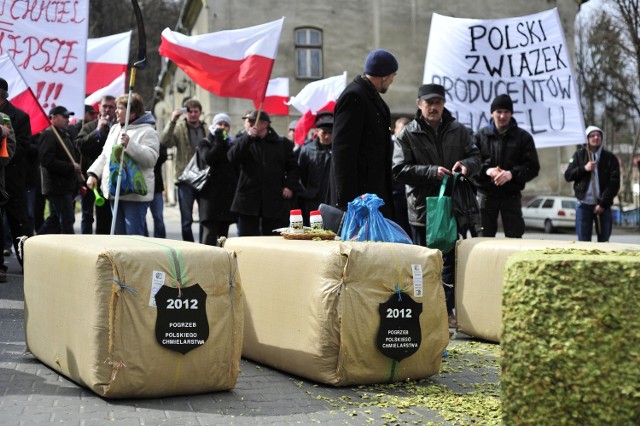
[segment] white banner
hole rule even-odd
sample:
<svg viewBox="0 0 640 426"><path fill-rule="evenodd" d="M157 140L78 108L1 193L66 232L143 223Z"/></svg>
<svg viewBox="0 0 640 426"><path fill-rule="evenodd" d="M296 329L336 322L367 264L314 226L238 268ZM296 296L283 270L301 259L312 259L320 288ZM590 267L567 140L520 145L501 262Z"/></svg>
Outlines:
<svg viewBox="0 0 640 426"><path fill-rule="evenodd" d="M433 14L426 57L423 82L444 85L446 93L446 107L458 121L475 131L487 125L490 118L490 104L498 94L509 94L514 103L514 116L519 126L532 134L537 148L580 144L585 142L583 117L571 62L561 23L556 8L548 11L522 17L490 20L466 19L454 18Z"/></svg>
<svg viewBox="0 0 640 426"><path fill-rule="evenodd" d="M34 0L30 1L18 0L5 0L0 2L0 54L7 53L12 59L47 114L55 105L62 105L79 116L84 116L86 62L86 45L88 30L88 16L89 0L66 0L56 1ZM9 94L13 88L9 81Z"/></svg>

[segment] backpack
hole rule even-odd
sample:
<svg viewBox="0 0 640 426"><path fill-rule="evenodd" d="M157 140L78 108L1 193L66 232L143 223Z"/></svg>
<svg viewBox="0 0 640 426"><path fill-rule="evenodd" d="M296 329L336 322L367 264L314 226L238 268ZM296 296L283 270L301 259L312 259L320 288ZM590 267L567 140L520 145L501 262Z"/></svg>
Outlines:
<svg viewBox="0 0 640 426"><path fill-rule="evenodd" d="M465 237L468 230L473 238L478 236L477 228L480 226L480 210L476 196L477 191L475 186L469 178L459 173L454 173L452 196L454 215L456 219L459 234Z"/></svg>

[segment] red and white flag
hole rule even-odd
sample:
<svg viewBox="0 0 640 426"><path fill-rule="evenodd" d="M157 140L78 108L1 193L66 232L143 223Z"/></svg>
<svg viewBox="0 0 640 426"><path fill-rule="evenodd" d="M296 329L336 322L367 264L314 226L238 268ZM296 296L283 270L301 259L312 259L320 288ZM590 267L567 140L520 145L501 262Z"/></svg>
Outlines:
<svg viewBox="0 0 640 426"><path fill-rule="evenodd" d="M33 92L26 83L12 60L7 54L0 55L0 75L7 81L9 90L9 95L8 99L13 105L22 110L29 115L30 119L32 135L38 133L48 127L50 124L47 114L45 113Z"/></svg>
<svg viewBox="0 0 640 426"><path fill-rule="evenodd" d="M85 105L92 105L100 101L101 97L106 95L119 96L126 92L125 84L130 45L131 31L126 32L99 38L87 39L87 63L86 94L89 95L85 100ZM101 92L96 101L95 99L98 92Z"/></svg>
<svg viewBox="0 0 640 426"><path fill-rule="evenodd" d="M287 103L289 99L289 78L277 78L269 80L264 101L261 109L271 115L282 115L286 116L289 115L289 107ZM255 101L253 102L256 109L260 109L260 103Z"/></svg>
<svg viewBox="0 0 640 426"><path fill-rule="evenodd" d="M346 88L347 78L346 70L342 75L332 77L310 83L303 88L297 96L291 97L289 104L294 107L304 115L299 119L295 129L295 144L302 145L307 137L309 132L315 126L315 118L318 112L323 111L334 111L336 101L342 92Z"/></svg>
<svg viewBox="0 0 640 426"><path fill-rule="evenodd" d="M162 32L159 53L172 61L198 85L218 96L250 99L258 103L263 101L276 57L284 17L279 20L252 27L234 30L229 30L194 36L186 36L167 28Z"/></svg>

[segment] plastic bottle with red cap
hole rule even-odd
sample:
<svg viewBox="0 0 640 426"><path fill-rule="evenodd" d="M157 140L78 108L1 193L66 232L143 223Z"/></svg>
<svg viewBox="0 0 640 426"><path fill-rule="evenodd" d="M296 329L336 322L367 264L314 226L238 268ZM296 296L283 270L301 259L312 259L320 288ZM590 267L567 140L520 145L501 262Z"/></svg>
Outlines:
<svg viewBox="0 0 640 426"><path fill-rule="evenodd" d="M323 220L321 214L321 212L317 210L310 212L310 228L311 226L312 230L316 230L319 231L324 230Z"/></svg>
<svg viewBox="0 0 640 426"><path fill-rule="evenodd" d="M298 234L304 234L304 229L302 213L301 209L295 209L290 211L290 220L289 233Z"/></svg>

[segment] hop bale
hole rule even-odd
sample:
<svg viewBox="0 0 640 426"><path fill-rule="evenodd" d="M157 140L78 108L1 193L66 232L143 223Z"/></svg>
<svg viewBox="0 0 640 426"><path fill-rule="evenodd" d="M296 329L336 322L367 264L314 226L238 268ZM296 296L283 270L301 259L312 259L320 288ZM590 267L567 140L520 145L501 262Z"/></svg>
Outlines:
<svg viewBox="0 0 640 426"><path fill-rule="evenodd" d="M555 424L590 425L640 425L640 297L640 252L608 252L567 249L522 252L514 255L507 262L503 295L502 324L502 399L504 424L548 424L551 418Z"/></svg>

